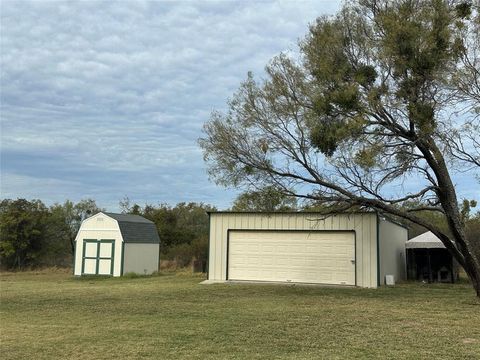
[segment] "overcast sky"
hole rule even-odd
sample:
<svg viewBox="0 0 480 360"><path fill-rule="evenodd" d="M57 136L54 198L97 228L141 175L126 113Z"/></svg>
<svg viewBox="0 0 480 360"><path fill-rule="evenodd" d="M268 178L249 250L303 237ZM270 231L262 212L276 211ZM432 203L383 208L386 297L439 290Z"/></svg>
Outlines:
<svg viewBox="0 0 480 360"><path fill-rule="evenodd" d="M209 181L197 141L204 123L213 109L225 109L225 103L250 70L260 76L267 61L282 51L296 48L297 41L304 36L310 23L320 14L332 14L338 9L339 1L223 1L161 2L107 1L51 2L1 1L1 198L39 198L48 204L94 197L99 205L113 211L118 210L118 201L125 196L140 204L165 202L172 204L182 201L204 202L226 209L236 194L234 190L218 187Z"/></svg>

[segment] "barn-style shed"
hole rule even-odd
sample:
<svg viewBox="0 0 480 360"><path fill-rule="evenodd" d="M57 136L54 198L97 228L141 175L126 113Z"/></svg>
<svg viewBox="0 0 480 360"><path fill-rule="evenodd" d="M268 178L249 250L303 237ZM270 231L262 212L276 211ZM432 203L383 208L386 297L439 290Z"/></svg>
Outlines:
<svg viewBox="0 0 480 360"><path fill-rule="evenodd" d="M154 223L138 215L120 214L101 212L83 221L76 237L74 275L99 275L120 276L125 273L132 272L140 274L150 274L158 270L159 262L159 251L160 241L156 227Z"/></svg>
<svg viewBox="0 0 480 360"><path fill-rule="evenodd" d="M386 275L393 275L396 281L405 279L405 243L409 237L407 229L374 213L353 213L332 215L326 217L317 213L297 212L275 213L210 212L210 221L208 279L206 283L230 281L253 281L286 282L344 285L364 287L376 287L384 284Z"/></svg>

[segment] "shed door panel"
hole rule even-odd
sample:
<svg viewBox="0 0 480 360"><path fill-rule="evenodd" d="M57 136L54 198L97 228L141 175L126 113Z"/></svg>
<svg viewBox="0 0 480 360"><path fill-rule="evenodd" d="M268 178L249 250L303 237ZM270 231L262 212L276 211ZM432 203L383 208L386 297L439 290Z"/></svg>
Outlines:
<svg viewBox="0 0 480 360"><path fill-rule="evenodd" d="M355 241L353 232L319 232L287 231L231 231L229 236L228 257L228 280L239 280L293 282L332 284L355 285Z"/></svg>
<svg viewBox="0 0 480 360"><path fill-rule="evenodd" d="M87 257L92 258L96 258L97 256L97 254L98 246L96 242L86 242L85 245L85 252L84 256Z"/></svg>
<svg viewBox="0 0 480 360"><path fill-rule="evenodd" d="M93 275L97 274L96 273L96 266L97 260L95 259L84 259L84 274Z"/></svg>
<svg viewBox="0 0 480 360"><path fill-rule="evenodd" d="M112 260L110 259L99 259L99 265L98 274L101 275L111 275L111 268Z"/></svg>
<svg viewBox="0 0 480 360"><path fill-rule="evenodd" d="M112 250L113 244L110 242L101 242L100 245L100 257L103 258L111 258L112 256Z"/></svg>

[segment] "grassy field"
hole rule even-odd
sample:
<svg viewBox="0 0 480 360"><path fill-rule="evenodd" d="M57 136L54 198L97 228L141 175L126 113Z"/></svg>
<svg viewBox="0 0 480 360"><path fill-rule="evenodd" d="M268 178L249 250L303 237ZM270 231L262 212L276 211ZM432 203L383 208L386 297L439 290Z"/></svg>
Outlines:
<svg viewBox="0 0 480 360"><path fill-rule="evenodd" d="M202 278L198 276L172 274L154 277L112 279L77 279L66 273L30 273L5 273L0 275L1 297L1 345L0 352L2 359L125 359L144 358L167 359L407 359L480 359L480 305L469 285L433 285L409 284L375 290L267 285L198 285Z"/></svg>

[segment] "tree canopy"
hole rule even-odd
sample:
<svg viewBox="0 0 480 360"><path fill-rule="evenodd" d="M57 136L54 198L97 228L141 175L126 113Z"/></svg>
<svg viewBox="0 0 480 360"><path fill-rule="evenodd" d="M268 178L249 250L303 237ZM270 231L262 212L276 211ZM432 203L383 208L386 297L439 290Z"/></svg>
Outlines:
<svg viewBox="0 0 480 360"><path fill-rule="evenodd" d="M172 206L164 203L156 205L147 204L143 207L135 203L132 204L128 198L124 198L120 203L123 212L140 215L154 222L157 228L161 242L161 253L164 258L177 260L176 261L179 266L186 266L193 259L206 261L208 254L208 243L209 217L207 212L216 210L216 208L207 204L191 202L189 203L182 202Z"/></svg>
<svg viewBox="0 0 480 360"><path fill-rule="evenodd" d="M47 224L48 210L42 202L38 200L30 202L24 199L13 200L2 200L0 204L0 257L5 266L10 267L17 267L21 268L36 261L42 250L43 240L47 234Z"/></svg>
<svg viewBox="0 0 480 360"><path fill-rule="evenodd" d="M348 211L353 208L374 209L409 221L430 230L438 236L466 271L480 297L480 257L473 240L467 237L453 176L461 172L463 177L478 177L480 168L480 19L478 2L434 0L419 1L403 0L361 0L347 3L334 17L319 17L299 46L298 55L280 54L267 65L265 78L257 79L250 73L228 104L228 112L214 112L204 127L204 137L199 140L212 177L217 183L228 186L261 187L273 186L288 195L322 204L326 212ZM441 214L448 222L447 232L419 213Z"/></svg>
<svg viewBox="0 0 480 360"><path fill-rule="evenodd" d="M96 205L95 201L91 199L82 200L76 204L68 200L61 204L56 203L48 207L40 200L12 199L5 199L0 202L0 258L2 265L7 268L24 268L28 266L51 265L70 265L75 247L74 241L82 221L87 217L101 211Z"/></svg>
<svg viewBox="0 0 480 360"><path fill-rule="evenodd" d="M244 192L237 196L233 203L232 210L235 211L263 211L268 212L297 210L297 201L295 197L287 195L283 192L271 186L268 186L260 190L252 190Z"/></svg>
<svg viewBox="0 0 480 360"><path fill-rule="evenodd" d="M59 218L58 224L63 225L57 229L57 236L61 236L67 240L70 246L71 253L73 256L75 249L75 239L81 224L83 220L99 212L105 210L98 207L93 199L84 199L75 204L74 202L67 200L62 204L57 203L51 206L50 211L52 216Z"/></svg>

